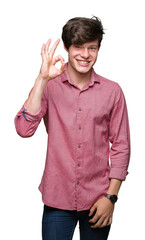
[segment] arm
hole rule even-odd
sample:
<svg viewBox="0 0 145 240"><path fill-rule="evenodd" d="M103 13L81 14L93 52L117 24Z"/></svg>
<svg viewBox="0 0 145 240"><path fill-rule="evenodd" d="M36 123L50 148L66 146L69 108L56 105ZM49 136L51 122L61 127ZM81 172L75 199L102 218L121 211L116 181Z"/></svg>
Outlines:
<svg viewBox="0 0 145 240"><path fill-rule="evenodd" d="M109 134L109 139L112 144L110 151L110 162L111 162L109 178L110 180L110 184L107 193L111 195L118 195L118 194L122 181L124 181L128 173L127 171L129 163L130 155L130 140L129 127L127 109L125 99L122 91L119 85L116 94L116 100L110 115ZM114 205L110 200L105 197L103 197L103 198L99 200L94 204L90 210L90 212L89 216L91 216L95 210L96 212L94 216L89 222L92 223L98 222L92 226L92 228L99 227L103 227L111 224L112 222L112 218L114 209Z"/></svg>
<svg viewBox="0 0 145 240"><path fill-rule="evenodd" d="M117 179L111 179L110 181L110 185L108 190L107 193L111 195L118 195L122 182L121 180Z"/></svg>
<svg viewBox="0 0 145 240"><path fill-rule="evenodd" d="M41 51L42 60L42 64L40 70L40 72L36 80L33 88L31 91L27 100L21 109L18 113L15 118L15 126L18 134L23 137L28 137L32 136L35 132L40 122L42 117L45 115L47 108L47 97L45 91L48 81L60 75L64 70L64 59L60 56L53 58L53 56L58 45L60 40L58 39L55 43L50 51L51 52L48 52L51 41L50 38L47 43L48 44L43 44ZM56 68L55 65L57 61L61 61L61 68L59 69Z"/></svg>

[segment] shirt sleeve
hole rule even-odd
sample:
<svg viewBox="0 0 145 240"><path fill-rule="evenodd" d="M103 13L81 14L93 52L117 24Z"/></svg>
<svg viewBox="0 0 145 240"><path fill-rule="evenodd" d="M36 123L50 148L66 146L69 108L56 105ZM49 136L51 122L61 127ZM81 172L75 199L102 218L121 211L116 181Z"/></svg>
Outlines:
<svg viewBox="0 0 145 240"><path fill-rule="evenodd" d="M48 103L46 91L48 89L45 89L42 99L41 103L41 107L39 111L35 114L30 114L32 113L28 112L25 106L25 102L24 104L20 110L17 114L14 121L15 123L15 127L17 132L20 136L25 138L27 137L31 137L35 132L38 126L46 112L48 107Z"/></svg>
<svg viewBox="0 0 145 240"><path fill-rule="evenodd" d="M116 99L115 103L111 112L109 128L109 138L111 145L112 143L110 150L110 164L111 162L109 178L113 178L123 180L121 181L125 180L128 173L128 168L130 157L130 134L128 116L127 107L124 95L120 86L117 84L118 88L116 94Z"/></svg>

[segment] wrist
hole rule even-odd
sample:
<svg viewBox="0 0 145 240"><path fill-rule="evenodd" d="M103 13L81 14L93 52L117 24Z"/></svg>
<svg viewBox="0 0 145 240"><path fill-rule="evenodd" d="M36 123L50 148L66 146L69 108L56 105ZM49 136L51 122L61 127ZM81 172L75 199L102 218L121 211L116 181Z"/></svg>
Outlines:
<svg viewBox="0 0 145 240"><path fill-rule="evenodd" d="M53 78L49 77L48 73L43 73L45 72L40 69L40 71L38 77L40 79L43 81L46 81L47 82Z"/></svg>
<svg viewBox="0 0 145 240"><path fill-rule="evenodd" d="M42 72L40 72L36 80L37 81L41 83L42 84L46 84L50 79L51 78L46 78L40 73Z"/></svg>
<svg viewBox="0 0 145 240"><path fill-rule="evenodd" d="M112 202L110 203L114 203L113 204L117 202L118 198L118 196L114 194L113 195L106 193L105 196L107 198Z"/></svg>

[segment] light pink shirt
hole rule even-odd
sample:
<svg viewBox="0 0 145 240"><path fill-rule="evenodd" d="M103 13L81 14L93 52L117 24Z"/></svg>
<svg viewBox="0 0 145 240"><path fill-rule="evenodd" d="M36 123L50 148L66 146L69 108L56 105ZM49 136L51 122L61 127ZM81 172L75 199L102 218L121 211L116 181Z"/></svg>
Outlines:
<svg viewBox="0 0 145 240"><path fill-rule="evenodd" d="M91 78L89 82L81 89L74 84L69 77L66 69L62 75L48 82L43 95L41 110L36 114L31 114L26 110L24 105L15 118L15 124L18 134L23 137L29 137L34 134L43 116L48 136L48 143L46 160L44 172L39 187L39 189L42 194L42 199L43 203L49 206L62 209L82 211L90 209L92 205L106 193L109 187L109 182L111 178L123 180L126 178L130 155L130 139L128 117L126 104L123 92L118 84L99 75L92 70ZM109 155L110 157L110 165L109 162Z"/></svg>

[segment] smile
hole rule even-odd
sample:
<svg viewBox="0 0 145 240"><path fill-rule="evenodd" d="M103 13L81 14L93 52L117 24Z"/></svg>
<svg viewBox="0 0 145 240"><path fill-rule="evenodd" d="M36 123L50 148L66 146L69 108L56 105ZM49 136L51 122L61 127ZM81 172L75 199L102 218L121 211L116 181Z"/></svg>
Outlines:
<svg viewBox="0 0 145 240"><path fill-rule="evenodd" d="M90 61L78 60L76 61L80 64L78 65L84 66L88 66L90 63Z"/></svg>

